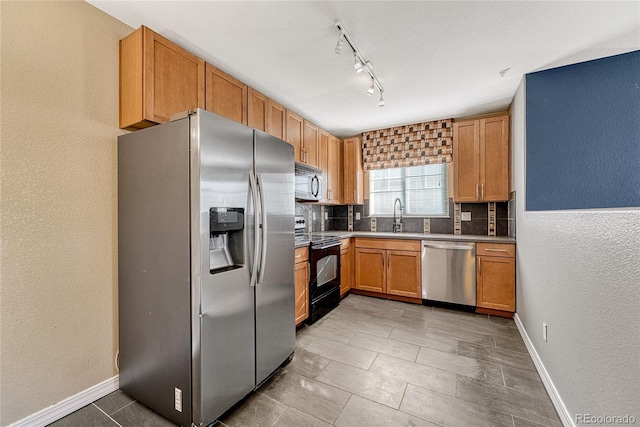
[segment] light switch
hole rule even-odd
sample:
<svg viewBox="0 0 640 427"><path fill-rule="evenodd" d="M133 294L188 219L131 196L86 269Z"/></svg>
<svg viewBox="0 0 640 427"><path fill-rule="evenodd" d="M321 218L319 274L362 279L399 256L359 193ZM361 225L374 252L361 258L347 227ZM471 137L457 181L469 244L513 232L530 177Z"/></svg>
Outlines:
<svg viewBox="0 0 640 427"><path fill-rule="evenodd" d="M355 218L356 220L360 220L361 217L360 212L356 212L355 214Z"/></svg>
<svg viewBox="0 0 640 427"><path fill-rule="evenodd" d="M461 221L471 221L471 212L461 212Z"/></svg>

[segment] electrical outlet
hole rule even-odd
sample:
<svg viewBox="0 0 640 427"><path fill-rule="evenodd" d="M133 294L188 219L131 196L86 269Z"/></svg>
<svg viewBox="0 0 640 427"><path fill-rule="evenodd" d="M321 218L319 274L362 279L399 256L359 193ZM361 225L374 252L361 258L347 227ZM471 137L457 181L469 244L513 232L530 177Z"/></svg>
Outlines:
<svg viewBox="0 0 640 427"><path fill-rule="evenodd" d="M547 324L545 323L543 323L543 338L546 343L547 341Z"/></svg>
<svg viewBox="0 0 640 427"><path fill-rule="evenodd" d="M174 388L175 402L174 406L176 411L182 412L182 390L178 388Z"/></svg>
<svg viewBox="0 0 640 427"><path fill-rule="evenodd" d="M356 220L360 220L361 217L360 212L356 212L355 214L355 218Z"/></svg>
<svg viewBox="0 0 640 427"><path fill-rule="evenodd" d="M461 212L461 221L471 221L471 212Z"/></svg>

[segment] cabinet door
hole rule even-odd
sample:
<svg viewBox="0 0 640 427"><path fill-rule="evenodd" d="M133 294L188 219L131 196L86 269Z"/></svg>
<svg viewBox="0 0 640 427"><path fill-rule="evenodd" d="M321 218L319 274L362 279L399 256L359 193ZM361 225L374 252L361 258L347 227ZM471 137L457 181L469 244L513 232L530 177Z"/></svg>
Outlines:
<svg viewBox="0 0 640 427"><path fill-rule="evenodd" d="M509 116L501 116L480 120L480 199L484 201L505 201L509 200Z"/></svg>
<svg viewBox="0 0 640 427"><path fill-rule="evenodd" d="M417 298L421 298L421 252L399 251L389 250L387 254L387 293L389 294Z"/></svg>
<svg viewBox="0 0 640 427"><path fill-rule="evenodd" d="M286 110L286 141L294 146L294 158L296 162L303 162L302 155L303 118L289 110Z"/></svg>
<svg viewBox="0 0 640 427"><path fill-rule="evenodd" d="M319 128L318 149L318 167L322 170L323 174L322 199L324 201L329 201L330 197L329 195L332 178L330 175L329 164L329 139L330 135L325 131Z"/></svg>
<svg viewBox="0 0 640 427"><path fill-rule="evenodd" d="M337 138L330 135L328 143L329 144L328 155L328 175L329 183L327 184L328 192L328 201L333 204L341 204L342 196L342 156L341 141Z"/></svg>
<svg viewBox="0 0 640 427"><path fill-rule="evenodd" d="M205 64L203 60L146 27L142 27L120 41L120 127L129 130L140 129L154 124L167 122L173 114L205 106L205 82L204 78Z"/></svg>
<svg viewBox="0 0 640 427"><path fill-rule="evenodd" d="M358 289L382 293L386 293L386 251L379 249L355 248L355 288Z"/></svg>
<svg viewBox="0 0 640 427"><path fill-rule="evenodd" d="M349 249L341 249L341 256L340 260L341 264L341 276L340 278L341 282L340 291L340 295L343 296L348 292L351 287L350 274L350 270L351 264L349 258Z"/></svg>
<svg viewBox="0 0 640 427"><path fill-rule="evenodd" d="M267 121L267 125L266 132L276 137L285 140L285 135L286 109L281 105L270 99L268 100Z"/></svg>
<svg viewBox="0 0 640 427"><path fill-rule="evenodd" d="M319 128L315 125L305 120L304 119L303 126L303 162L314 167L319 167L319 151L318 147L319 135Z"/></svg>
<svg viewBox="0 0 640 427"><path fill-rule="evenodd" d="M268 102L268 98L260 93L249 87L248 89L247 116L247 125L259 130L266 131L267 124Z"/></svg>
<svg viewBox="0 0 640 427"><path fill-rule="evenodd" d="M363 187L362 148L358 137L343 140L344 155L343 159L344 163L343 172L344 170L343 185L343 204L364 204Z"/></svg>
<svg viewBox="0 0 640 427"><path fill-rule="evenodd" d="M247 86L243 83L213 66L206 63L206 109L214 113L246 125L247 123ZM171 88L172 92L176 88Z"/></svg>
<svg viewBox="0 0 640 427"><path fill-rule="evenodd" d="M308 262L300 262L295 264L295 324L297 325L308 318L308 298L309 276L309 266Z"/></svg>
<svg viewBox="0 0 640 427"><path fill-rule="evenodd" d="M515 258L481 256L477 258L477 307L513 312L515 311Z"/></svg>
<svg viewBox="0 0 640 427"><path fill-rule="evenodd" d="M479 165L480 160L479 145L480 134L478 121L471 121L454 123L453 134L453 147L454 153L453 157L454 167L454 200L457 202L472 202L480 200L480 193L479 178L480 174Z"/></svg>

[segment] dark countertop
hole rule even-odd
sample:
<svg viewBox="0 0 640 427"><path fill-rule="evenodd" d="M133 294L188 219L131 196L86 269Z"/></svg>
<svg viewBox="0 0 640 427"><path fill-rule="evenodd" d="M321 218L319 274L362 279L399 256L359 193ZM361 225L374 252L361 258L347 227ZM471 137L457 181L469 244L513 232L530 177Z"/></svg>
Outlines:
<svg viewBox="0 0 640 427"><path fill-rule="evenodd" d="M395 239L423 240L444 241L484 242L491 243L499 243L516 244L516 239L506 236L467 235L439 234L409 233L374 232L352 231L326 231L320 234L330 237L337 236L341 238L359 237L364 238ZM307 246L309 242L299 244L296 241L296 247Z"/></svg>

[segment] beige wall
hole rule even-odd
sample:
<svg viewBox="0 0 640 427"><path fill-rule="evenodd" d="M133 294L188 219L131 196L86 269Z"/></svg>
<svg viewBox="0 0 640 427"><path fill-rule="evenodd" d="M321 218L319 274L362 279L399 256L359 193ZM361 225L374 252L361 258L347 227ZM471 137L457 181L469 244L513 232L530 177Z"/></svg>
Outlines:
<svg viewBox="0 0 640 427"><path fill-rule="evenodd" d="M1 1L1 122L0 229L1 246L0 307L0 425L5 426L97 384L117 374L113 359L117 350L117 246L116 137L124 132L118 129L118 41L133 29L84 2L13 2Z"/></svg>

